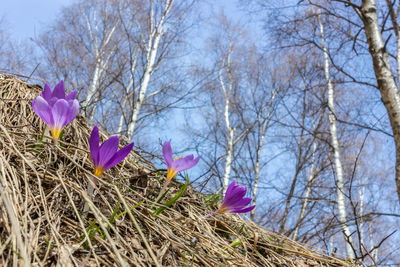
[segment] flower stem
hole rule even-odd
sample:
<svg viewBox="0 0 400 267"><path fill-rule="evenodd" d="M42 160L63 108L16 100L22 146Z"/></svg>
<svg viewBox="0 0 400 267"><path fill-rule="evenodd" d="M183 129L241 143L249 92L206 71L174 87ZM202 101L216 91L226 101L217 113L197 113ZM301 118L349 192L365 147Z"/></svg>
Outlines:
<svg viewBox="0 0 400 267"><path fill-rule="evenodd" d="M166 180L166 181L163 186L158 195L155 201L155 203L157 203L161 200L160 199L163 195L166 190L167 187L170 181L171 180Z"/></svg>
<svg viewBox="0 0 400 267"><path fill-rule="evenodd" d="M93 200L94 194L94 188L92 184L93 181L93 184L96 184L96 179L92 178L92 181L89 181L87 189L87 193L89 197L89 198ZM89 206L88 202L85 202L83 210L83 214L82 218L85 220L86 220L89 210Z"/></svg>
<svg viewBox="0 0 400 267"><path fill-rule="evenodd" d="M203 216L203 219L205 219L213 216L217 214L218 214L218 210L216 211L215 211L207 215Z"/></svg>

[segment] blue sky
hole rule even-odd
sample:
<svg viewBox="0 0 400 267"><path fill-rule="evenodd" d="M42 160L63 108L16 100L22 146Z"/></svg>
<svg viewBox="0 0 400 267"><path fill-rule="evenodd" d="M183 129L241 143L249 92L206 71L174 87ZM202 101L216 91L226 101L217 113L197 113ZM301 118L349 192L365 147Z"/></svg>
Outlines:
<svg viewBox="0 0 400 267"><path fill-rule="evenodd" d="M0 18L5 17L6 27L12 39L22 42L39 35L42 29L53 22L60 13L62 8L79 1L77 0L5 0L0 11ZM209 0L200 0L201 10L205 16L210 16L218 14L223 11L228 16L236 20L244 17L238 6L238 0L219 0L215 1ZM152 135L153 142L158 144L158 140L171 140L176 150L183 149L178 145L182 142L183 136L177 133L182 126L178 123L184 121L182 111L175 111L171 116L175 118L173 120L165 121L165 125L170 126L169 128L176 129L175 134L171 136L171 131L161 131L157 134ZM206 37L208 31L215 30L210 28L202 29L203 34L198 42L201 48L204 44L202 38ZM140 144L139 140L135 140L136 144ZM173 126L170 125L172 122Z"/></svg>
<svg viewBox="0 0 400 267"><path fill-rule="evenodd" d="M78 1L76 0L7 0L2 3L2 9L0 12L0 17L5 17L9 31L13 37L21 40L33 37L40 32L41 28L56 18L62 7ZM222 6L226 13L235 13L235 16L241 16L240 12L236 7L237 0L220 0L218 1L211 1L209 2L211 6L219 6L213 11L220 9Z"/></svg>
<svg viewBox="0 0 400 267"><path fill-rule="evenodd" d="M32 37L39 33L42 26L56 18L57 15L62 7L75 2L75 0L7 0L2 3L2 9L0 12L0 16L5 18L6 20L9 31L13 38L16 38L20 40Z"/></svg>

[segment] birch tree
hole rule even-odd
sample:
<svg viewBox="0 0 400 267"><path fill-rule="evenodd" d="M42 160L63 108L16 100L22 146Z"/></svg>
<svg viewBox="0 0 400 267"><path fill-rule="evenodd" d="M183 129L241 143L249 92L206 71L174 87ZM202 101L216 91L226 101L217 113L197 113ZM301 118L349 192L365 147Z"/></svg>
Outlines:
<svg viewBox="0 0 400 267"><path fill-rule="evenodd" d="M97 103L99 100L99 89L101 82L107 74L107 70L109 69L110 61L115 54L118 48L118 42L114 42L119 38L116 33L116 29L119 27L121 22L119 17L115 16L116 11L112 9L112 7L105 5L101 5L98 1L92 5L100 9L101 10L95 9L80 13L82 14L86 24L86 28L91 46L91 53L93 54L94 62L94 69L90 81L86 97L86 101L82 104L87 107L87 115L92 121L95 113ZM84 6L80 6L80 10L89 10ZM112 44L110 43L113 38L115 40Z"/></svg>
<svg viewBox="0 0 400 267"><path fill-rule="evenodd" d="M198 99L199 105L203 107L200 112L206 126L196 129L192 126L191 132L197 139L196 141L203 150L205 163L214 177L217 185L224 193L232 179L241 179L238 170L239 166L238 161L239 150L243 148L245 138L259 119L264 121L268 107L270 96L261 94L263 98L258 100L258 105L262 107L263 114L255 114L248 109L251 105L252 93L261 87L255 84L263 78L251 81L249 68L257 69L257 60L262 60L253 43L246 35L246 31L239 25L234 23L223 14L216 18L214 25L222 26L209 38L207 54L209 58L206 63L196 69L196 79L203 80L201 87L202 94Z"/></svg>
<svg viewBox="0 0 400 267"><path fill-rule="evenodd" d="M324 35L324 28L320 18L320 14L317 14L317 19L319 27L321 40L321 45L323 53L324 59L324 69L325 77L328 89L328 103L329 115L328 115L330 126L331 144L333 152L335 171L337 181L336 183L337 199L338 219L344 235L346 244L346 252L348 257L353 258L355 257L352 243L352 238L350 229L348 225L347 215L346 208L346 200L344 184L343 170L340 155L340 148L337 133L335 110L334 90L330 75L329 57L328 55L326 43Z"/></svg>
<svg viewBox="0 0 400 267"><path fill-rule="evenodd" d="M150 33L148 37L146 48L146 64L142 80L139 87L138 94L129 122L127 126L127 136L130 140L132 137L141 107L146 97L147 90L151 76L155 69L155 62L157 54L159 47L160 40L165 33L164 25L167 17L173 5L174 0L166 0L161 14L161 18L158 20L154 19L155 13L155 8L153 3L151 0L150 5L151 5L149 13L150 27Z"/></svg>
<svg viewBox="0 0 400 267"><path fill-rule="evenodd" d="M232 101L235 97L236 92L233 91L237 83L232 66L233 41L230 41L227 49L225 58L222 59L221 67L218 71L218 78L219 86L222 92L223 100L223 114L225 130L225 135L226 144L225 159L223 179L223 192L225 192L228 187L230 179L233 162L234 152L235 146L248 132L252 126L239 129L233 125L231 121L233 105Z"/></svg>
<svg viewBox="0 0 400 267"><path fill-rule="evenodd" d="M298 219L294 229L293 236L293 240L296 240L298 236L299 229L303 220L304 220L305 214L309 199L312 187L316 177L314 171L315 157L317 145L316 141L314 141L312 147L312 153L311 164L309 172L309 176L307 180L306 191L304 195L304 197Z"/></svg>
<svg viewBox="0 0 400 267"><path fill-rule="evenodd" d="M275 107L276 103L275 102L276 96L279 92L279 88L273 89L269 98L265 98L267 99L259 112L256 121L256 125L253 127L257 127L257 135L258 141L256 144L256 155L254 165L254 182L252 190L253 205L257 204L256 203L258 191L260 176L261 165L262 163L261 155L267 130L270 123L272 117L276 109ZM254 221L255 217L256 207L251 212L250 218Z"/></svg>
<svg viewBox="0 0 400 267"><path fill-rule="evenodd" d="M111 132L118 132L131 138L136 128L145 120L148 125L156 117L151 114L158 114L176 107L191 91L186 79L187 75L182 71L186 66L177 62L186 52L185 34L190 28L196 16L190 17L195 1L155 0L150 1L136 0L91 0L81 1L63 9L61 18L53 23L36 41L46 58L46 64L41 65L40 71L42 76L65 81L68 87L79 89L82 106L88 118L98 123Z"/></svg>
<svg viewBox="0 0 400 267"><path fill-rule="evenodd" d="M364 24L364 31L368 41L369 51L372 58L375 75L381 95L382 101L386 108L392 129L396 148L396 171L395 178L399 200L400 202L400 98L398 85L395 79L395 75L392 71L388 53L385 47L385 43L382 37L378 20L376 1L374 0L363 0L360 8L352 4ZM396 22L397 15L391 17L395 22L395 29L397 42L399 45L399 29ZM397 55L399 58L400 48L398 44ZM400 64L398 60L397 64Z"/></svg>
<svg viewBox="0 0 400 267"><path fill-rule="evenodd" d="M163 111L176 107L178 103L185 99L185 95L189 94L188 86L182 86L185 75L181 72L185 65L178 61L187 50L184 46L185 34L191 27L191 21L190 16L196 3L192 1L159 0L153 1L145 1L131 0L129 6L125 9L120 11L120 16L123 21L123 34L125 38L125 49L124 54L127 59L127 68L123 77L120 82L123 88L121 96L119 121L117 130L120 134L125 133L130 139L143 119L155 114L159 114Z"/></svg>
<svg viewBox="0 0 400 267"><path fill-rule="evenodd" d="M309 171L308 176L306 182L306 186L304 196L302 197L302 201L300 210L299 215L294 227L292 238L296 241L298 237L299 231L306 216L306 212L310 198L311 192L314 184L318 176L317 164L316 160L317 148L319 142L316 137L321 126L322 122L324 118L325 110L322 110L322 114L316 119L312 118L312 133L313 137L311 143L312 143L311 156ZM305 104L308 102L307 99L308 84L306 74L305 75L306 70L302 70L300 73L302 79L303 85L303 110L302 123L302 127L307 127L305 121L305 111L309 109Z"/></svg>
<svg viewBox="0 0 400 267"><path fill-rule="evenodd" d="M398 1L381 1L378 9L376 0L362 0L360 3L348 0L337 0L330 2L319 3L315 1L308 1L313 5L324 10L325 13L332 17L342 20L352 27L357 27L354 31L348 34L353 40L352 49L358 57L360 55L359 50L365 49L372 59L373 73L376 83L363 82L364 84L378 89L381 97L381 101L387 112L389 121L391 127L395 148L395 182L399 203L400 201L400 114L400 101L398 80L399 76L399 65L400 39L398 21L399 10L400 12ZM332 3L337 3L336 10L345 7L346 11L353 9L354 13L350 14L344 14L337 11L333 12L335 9ZM348 70L344 73L355 81L354 74ZM394 58L393 62L390 58Z"/></svg>
<svg viewBox="0 0 400 267"><path fill-rule="evenodd" d="M226 59L223 60L222 66L218 72L218 80L220 84L220 87L223 93L224 101L224 119L227 135L227 139L225 161L224 175L223 180L223 192L225 192L227 188L229 183L232 164L233 152L235 143L240 140L241 136L235 140L234 136L235 134L236 128L232 127L230 120L230 103L232 95L232 90L234 83L234 79L231 67L232 43L230 43L227 54ZM228 85L226 85L222 77L222 73L225 67L228 77Z"/></svg>
<svg viewBox="0 0 400 267"><path fill-rule="evenodd" d="M40 73L44 76L52 76L59 80L65 80L68 87L77 88L81 98L83 98L82 105L89 119L93 119L96 112L97 103L104 97L104 93L106 89L120 73L121 65L118 61L117 53L121 39L121 23L118 12L120 1L89 0L91 1L80 1L70 6L63 9L60 18L53 23L35 40L37 45L41 48L43 55L47 63L40 66ZM82 90L85 94L83 97Z"/></svg>
<svg viewBox="0 0 400 267"><path fill-rule="evenodd" d="M322 89L311 81L319 79L319 73L313 68L309 66L305 66L305 64L312 65L310 60L311 56L303 56L296 64L295 70L299 80L302 83L303 87L291 89L298 91L295 98L296 104L290 109L287 107L291 120L293 130L289 130L292 134L289 141L288 150L293 156L294 160L294 170L291 174L292 176L291 180L285 183L291 185L284 188L286 193L284 203L283 213L279 223L279 232L289 235L293 232L296 237L304 219L308 201L315 179L318 175L316 169L325 167L317 165L316 161L317 148L318 138L325 138L318 133L322 129L324 116L324 112L319 109L319 102L314 100L313 92ZM300 214L294 228L287 225L290 218L295 211L297 214L296 205L292 202L298 202L297 197L300 193L300 184L303 179L306 186L304 199L301 205ZM319 143L317 149L325 149ZM309 172L307 176L307 170L309 165ZM313 64L319 64L316 60Z"/></svg>
<svg viewBox="0 0 400 267"><path fill-rule="evenodd" d="M265 155L265 151L268 147L269 140L266 140L267 131L269 132L271 127L273 127L273 119L282 99L287 91L288 83L290 79L290 72L285 64L279 64L273 65L269 63L275 59L270 55L265 55L256 50L249 53L248 65L243 70L245 79L243 79L244 86L249 92L249 101L243 101L246 105L245 110L241 117L243 125L247 125L251 128L244 138L245 148L241 150L238 157L240 161L240 167L236 167L240 170L240 176L246 179L249 186L252 190L253 205L257 203L257 198L259 191L259 186L263 170L271 159ZM257 204L250 214L250 218L254 221L255 219ZM286 73L287 76L281 74Z"/></svg>
<svg viewBox="0 0 400 267"><path fill-rule="evenodd" d="M283 57L292 52L295 63L304 55L312 55L319 62L315 65L309 60L305 65L320 73L320 77L307 76L307 81L313 81L321 94L310 91L320 102L315 106L331 114L324 118L324 125L314 134L316 147L312 142L309 163L303 170L287 209L288 196L290 193L291 171L271 175L283 180L284 188L269 183L263 187L274 187L270 191L286 198L274 198L265 202L266 207L258 211L258 221L268 227L279 227L280 219L287 216L284 234L292 235L299 241L314 244L321 244L334 252L339 248L339 253L365 260L373 259L377 265L399 263L391 255L397 250L393 244L397 242L397 237L390 241L387 237L398 225L397 214L379 213L389 207L397 211L399 206L392 201L398 201L396 186L387 183L387 179L395 170L395 166L388 156L397 150L397 145L390 142L397 137L389 131L394 127L389 117L395 117L398 113L391 107L392 114L387 115L389 103L382 93L382 87L387 89L390 83L398 85L398 24L399 1L350 1L344 0L330 1L245 1L250 2L257 8L252 10L252 18L260 14L264 23L267 42L265 46ZM354 152L364 131L371 131L372 138L366 142L366 151L373 153L360 155L362 170L370 169L374 174L369 175L368 183L354 189L353 177ZM335 120L338 143L342 174L343 185L340 185L336 164L332 136L331 118ZM370 47L371 39L364 31L368 31L366 24L375 21L374 31L381 35L381 46ZM283 119L278 116L277 121L284 128L293 129L297 122ZM334 91L333 106L328 97L328 81L324 76L328 73ZM325 53L323 48L320 27L315 14L314 9L319 9L325 42ZM340 194L343 195L345 216L339 210ZM386 77L376 71L381 64L388 72ZM293 116L300 123L298 116L302 109L293 108ZM305 125L307 134L314 132L310 121ZM366 171L354 174L364 181ZM379 246L380 258L375 258L375 246ZM369 64L371 53L380 55ZM287 142L295 137L281 138L279 142ZM328 155L332 161L321 163ZM345 222L351 232L347 231L341 222ZM344 247L350 236L352 244ZM375 6L366 8L366 4L372 2ZM276 208L266 206L272 201ZM328 72L326 71L326 58L328 58ZM290 84L299 84L295 78ZM341 194L337 185L344 188ZM369 242L368 248L360 245ZM315 115L307 114L312 116L312 121L316 121ZM394 82L386 82L387 76ZM319 147L323 143L330 147ZM288 109L293 103L285 99L289 103ZM296 163L291 156L290 162ZM284 210L289 210L286 216Z"/></svg>

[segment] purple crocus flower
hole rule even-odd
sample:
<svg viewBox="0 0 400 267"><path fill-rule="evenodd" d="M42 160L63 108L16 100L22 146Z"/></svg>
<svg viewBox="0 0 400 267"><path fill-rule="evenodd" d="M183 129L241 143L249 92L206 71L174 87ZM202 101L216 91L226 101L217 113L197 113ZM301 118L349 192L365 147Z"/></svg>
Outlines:
<svg viewBox="0 0 400 267"><path fill-rule="evenodd" d="M39 95L35 100L32 100L32 107L35 113L47 124L54 139L57 141L63 128L68 124L75 118L79 111L79 104L78 100L74 99L69 100L63 99L53 99L54 103L50 104L46 99Z"/></svg>
<svg viewBox="0 0 400 267"><path fill-rule="evenodd" d="M47 101L50 106L53 106L58 99L63 99L67 100L65 101L74 100L76 96L76 90L71 91L66 97L65 93L65 90L63 81L60 81L54 88L53 92L50 86L48 83L45 84L44 89L41 93L40 96Z"/></svg>
<svg viewBox="0 0 400 267"><path fill-rule="evenodd" d="M113 136L108 139L99 147L99 131L97 125L93 128L89 142L91 156L95 166L94 173L98 178L105 171L111 168L119 163L129 154L133 147L134 143L128 145L118 151L119 140L118 136Z"/></svg>
<svg viewBox="0 0 400 267"><path fill-rule="evenodd" d="M173 159L172 153L172 149L170 143L171 142L166 141L163 145L162 149L163 155L165 162L167 165L167 182L165 183L169 183L171 179L175 177L177 173L191 168L195 166L198 162L200 158L200 156L194 158L193 154L185 157L177 158Z"/></svg>
<svg viewBox="0 0 400 267"><path fill-rule="evenodd" d="M245 213L250 211L254 209L255 205L247 207L253 199L243 197L246 195L247 189L245 186L240 186L236 185L236 181L233 181L228 187L226 191L224 200L218 210L210 214L205 216L205 218L218 214L222 214L227 212L234 213Z"/></svg>

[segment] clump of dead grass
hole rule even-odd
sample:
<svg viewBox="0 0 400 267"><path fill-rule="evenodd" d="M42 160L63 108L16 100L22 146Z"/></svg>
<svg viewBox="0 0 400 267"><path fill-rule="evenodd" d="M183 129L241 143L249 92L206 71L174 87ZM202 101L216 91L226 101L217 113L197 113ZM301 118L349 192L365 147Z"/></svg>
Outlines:
<svg viewBox="0 0 400 267"><path fill-rule="evenodd" d="M157 174L153 165L142 156L134 152L121 164L106 172L95 188L95 196L88 196L86 190L92 178L92 165L88 149L88 141L91 129L84 117L78 116L66 129L63 141L55 145L51 139L45 137L43 143L37 142L45 126L32 111L31 100L37 96L42 89L39 85L31 85L13 76L0 74L0 182L1 186L0 211L0 266L47 266L51 265L70 266L260 266L353 266L348 262L326 255L322 251L312 250L283 236L271 233L265 229L236 215L226 215L205 220L202 216L214 211L205 204L204 196L190 187L174 206L156 217L152 216L155 198L163 182ZM103 236L96 234L90 241L85 231L91 223L99 226ZM118 204L120 212L127 211L112 224L107 223ZM171 185L174 191L179 190L179 182ZM83 211L86 202L90 210L86 215Z"/></svg>

